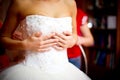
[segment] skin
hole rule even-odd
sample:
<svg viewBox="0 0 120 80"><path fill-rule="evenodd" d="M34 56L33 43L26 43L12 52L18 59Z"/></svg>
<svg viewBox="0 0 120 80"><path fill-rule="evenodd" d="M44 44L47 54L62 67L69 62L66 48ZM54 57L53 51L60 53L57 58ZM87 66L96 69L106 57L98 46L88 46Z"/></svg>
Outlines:
<svg viewBox="0 0 120 80"><path fill-rule="evenodd" d="M86 47L92 46L94 44L94 40L89 28L88 29L87 23L87 22L80 27L80 28L82 35L83 36L78 36L78 39L76 44L78 45L82 45Z"/></svg>
<svg viewBox="0 0 120 80"><path fill-rule="evenodd" d="M7 15L2 27L0 34L0 41L3 45L4 47L8 49L24 50L37 51L41 52L48 51L49 49L49 47L54 46L55 49L60 50L61 50L72 47L76 43L77 39L76 26L76 4L74 0L23 0L12 0L12 1L8 9ZM53 33L49 34L46 36L40 36L43 34L39 32L34 33L32 36L28 37L27 38L23 40L13 39L12 36L13 33L16 28L20 22L21 21L27 16L30 15L34 15L34 14L46 16L54 18L67 17L69 16L72 17L72 33L65 31L67 32L63 32L63 34ZM11 53L10 55L12 55Z"/></svg>

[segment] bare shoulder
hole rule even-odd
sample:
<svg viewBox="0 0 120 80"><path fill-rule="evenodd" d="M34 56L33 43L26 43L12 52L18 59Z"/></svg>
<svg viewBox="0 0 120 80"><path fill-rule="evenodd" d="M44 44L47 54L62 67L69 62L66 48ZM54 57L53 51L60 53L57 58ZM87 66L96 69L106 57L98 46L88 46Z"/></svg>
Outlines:
<svg viewBox="0 0 120 80"><path fill-rule="evenodd" d="M66 0L66 2L69 8L72 13L72 15L76 15L77 8L76 1L74 0Z"/></svg>
<svg viewBox="0 0 120 80"><path fill-rule="evenodd" d="M74 0L66 0L66 2L68 6L72 13L73 11L73 13L76 12L77 7L76 2L75 0Z"/></svg>
<svg viewBox="0 0 120 80"><path fill-rule="evenodd" d="M30 1L31 0L12 0L11 5L13 7L18 9L21 8L25 7Z"/></svg>
<svg viewBox="0 0 120 80"><path fill-rule="evenodd" d="M12 0L11 5L18 7L21 6L24 2L23 0ZM16 5L17 5L17 6Z"/></svg>
<svg viewBox="0 0 120 80"><path fill-rule="evenodd" d="M21 4L19 5L24 4L31 1L29 0L12 0L12 2L16 4Z"/></svg>
<svg viewBox="0 0 120 80"><path fill-rule="evenodd" d="M76 1L74 0L66 0L66 2L69 6L70 7L76 7Z"/></svg>

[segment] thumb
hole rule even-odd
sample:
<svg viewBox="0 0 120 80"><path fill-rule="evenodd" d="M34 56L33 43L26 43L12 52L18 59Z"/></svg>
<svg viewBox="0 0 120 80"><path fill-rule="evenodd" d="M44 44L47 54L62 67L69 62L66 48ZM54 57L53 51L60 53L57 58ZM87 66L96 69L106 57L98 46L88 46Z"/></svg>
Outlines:
<svg viewBox="0 0 120 80"><path fill-rule="evenodd" d="M63 34L67 36L73 35L72 34L72 33L68 31L64 31Z"/></svg>
<svg viewBox="0 0 120 80"><path fill-rule="evenodd" d="M33 34L34 35L32 36L39 37L43 34L41 32L37 32Z"/></svg>

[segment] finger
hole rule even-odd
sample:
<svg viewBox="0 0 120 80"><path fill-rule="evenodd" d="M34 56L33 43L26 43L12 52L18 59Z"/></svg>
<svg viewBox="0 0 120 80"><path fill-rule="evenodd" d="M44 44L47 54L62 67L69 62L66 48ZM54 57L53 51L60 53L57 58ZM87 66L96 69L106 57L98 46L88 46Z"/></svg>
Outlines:
<svg viewBox="0 0 120 80"><path fill-rule="evenodd" d="M47 40L53 38L54 35L55 37L55 33L52 33L43 37L43 40Z"/></svg>
<svg viewBox="0 0 120 80"><path fill-rule="evenodd" d="M72 33L68 31L64 31L63 34L67 36L71 36L72 34Z"/></svg>
<svg viewBox="0 0 120 80"><path fill-rule="evenodd" d="M63 48L67 48L67 47L66 43L67 44L64 40L64 42L59 42L56 44Z"/></svg>
<svg viewBox="0 0 120 80"><path fill-rule="evenodd" d="M50 50L50 47L46 47L38 46L40 47L35 47L31 49L31 51L36 52L42 52Z"/></svg>
<svg viewBox="0 0 120 80"><path fill-rule="evenodd" d="M45 52L51 50L49 48L46 48L42 49L38 49L37 52Z"/></svg>
<svg viewBox="0 0 120 80"><path fill-rule="evenodd" d="M63 44L65 44L65 39L62 38L58 36L54 36L55 39L58 39L58 43L59 42Z"/></svg>
<svg viewBox="0 0 120 80"><path fill-rule="evenodd" d="M58 36L54 36L54 38L60 40L58 41L59 43L58 44L62 43L60 44L65 44L66 42L66 38L62 38Z"/></svg>
<svg viewBox="0 0 120 80"><path fill-rule="evenodd" d="M37 37L39 37L43 34L40 32L35 32L37 33L33 33L32 36Z"/></svg>
<svg viewBox="0 0 120 80"><path fill-rule="evenodd" d="M56 36L55 34L54 38L59 39L64 39L65 40L66 39L66 35L58 33L56 33Z"/></svg>
<svg viewBox="0 0 120 80"><path fill-rule="evenodd" d="M53 48L56 48L54 49L61 51L59 50L64 50L64 48L59 46L53 46Z"/></svg>
<svg viewBox="0 0 120 80"><path fill-rule="evenodd" d="M49 40L45 40L40 43L43 45L48 44L52 44L52 43L56 44L58 41L58 39L47 39Z"/></svg>
<svg viewBox="0 0 120 80"><path fill-rule="evenodd" d="M41 49L50 47L56 45L58 43L47 43L49 44L44 44L38 47Z"/></svg>
<svg viewBox="0 0 120 80"><path fill-rule="evenodd" d="M37 37L39 37L43 34L40 32L36 32L35 35Z"/></svg>

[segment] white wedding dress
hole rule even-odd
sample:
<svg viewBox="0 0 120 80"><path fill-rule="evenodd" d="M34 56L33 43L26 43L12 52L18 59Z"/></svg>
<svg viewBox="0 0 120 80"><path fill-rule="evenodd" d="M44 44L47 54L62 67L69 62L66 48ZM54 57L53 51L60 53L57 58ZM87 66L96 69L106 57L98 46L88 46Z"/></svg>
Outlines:
<svg viewBox="0 0 120 80"><path fill-rule="evenodd" d="M66 50L58 51L51 47L51 50L46 52L37 52L25 51L26 57L24 61L5 70L0 74L0 80L91 80L85 73L81 71L73 65L72 64L68 62L67 52ZM45 16L37 15L29 15L22 21L18 27L24 28L22 32L23 32L24 35L23 36L27 34L29 36L36 32L42 32L43 35L46 35L52 32L62 33L64 31L68 31L72 32L72 18L70 17L54 18Z"/></svg>

